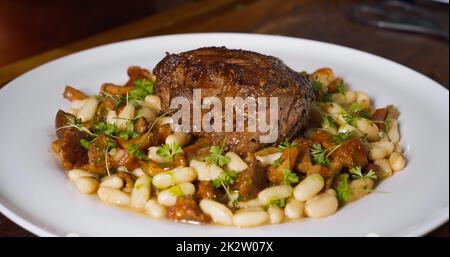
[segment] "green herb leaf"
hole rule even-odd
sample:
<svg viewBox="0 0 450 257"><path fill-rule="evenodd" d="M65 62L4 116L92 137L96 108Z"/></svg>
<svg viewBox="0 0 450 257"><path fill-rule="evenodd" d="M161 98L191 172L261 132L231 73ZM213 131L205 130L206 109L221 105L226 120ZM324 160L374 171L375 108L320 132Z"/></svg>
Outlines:
<svg viewBox="0 0 450 257"><path fill-rule="evenodd" d="M225 139L221 147L215 146L211 146L210 151L210 155L205 158L205 161L209 164L215 164L221 167L222 167L229 163L230 162L230 158L224 155Z"/></svg>
<svg viewBox="0 0 450 257"><path fill-rule="evenodd" d="M139 134L134 131L134 125L133 121L129 121L126 126L126 130L119 133L119 137L125 140L127 140L131 138L135 138L139 137Z"/></svg>
<svg viewBox="0 0 450 257"><path fill-rule="evenodd" d="M359 116L365 118L370 119L370 114L365 110L361 107L361 105L356 102L352 102L347 108L347 112L351 117L355 118L355 116Z"/></svg>
<svg viewBox="0 0 450 257"><path fill-rule="evenodd" d="M81 118L75 118L73 124L73 125L77 126L81 126L82 125L82 121Z"/></svg>
<svg viewBox="0 0 450 257"><path fill-rule="evenodd" d="M177 143L172 143L174 144L164 144L158 147L156 153L160 156L164 158L166 162L170 162L173 161L175 155L178 154L183 154L184 152L182 149L181 145Z"/></svg>
<svg viewBox="0 0 450 257"><path fill-rule="evenodd" d="M99 123L94 125L94 132L96 135L103 134L107 135L111 137L115 137L113 136L119 132L119 131L118 127L114 124L103 122L99 122Z"/></svg>
<svg viewBox="0 0 450 257"><path fill-rule="evenodd" d="M154 81L152 81L145 79L139 79L135 81L135 88L130 91L129 92L128 97L128 101L139 101L144 100L144 98L148 95L153 94L154 88Z"/></svg>
<svg viewBox="0 0 450 257"><path fill-rule="evenodd" d="M80 139L80 143L83 147L84 148L87 150L89 149L91 142L84 139Z"/></svg>
<svg viewBox="0 0 450 257"><path fill-rule="evenodd" d="M337 196L339 201L344 203L348 201L349 201L351 194L351 188L348 182L348 175L346 174L342 174L337 177L337 184L336 188Z"/></svg>
<svg viewBox="0 0 450 257"><path fill-rule="evenodd" d="M342 116L345 121L346 122L351 125L355 127L357 126L357 122L358 118L356 115L342 114Z"/></svg>
<svg viewBox="0 0 450 257"><path fill-rule="evenodd" d="M299 182L299 179L296 173L293 172L289 169L284 169L283 172L283 184L288 185L294 184Z"/></svg>
<svg viewBox="0 0 450 257"><path fill-rule="evenodd" d="M119 95L117 99L116 98L112 98L115 99L115 109L119 108L122 104L126 102L126 96L122 95Z"/></svg>
<svg viewBox="0 0 450 257"><path fill-rule="evenodd" d="M347 139L354 137L356 134L356 132L354 131L350 131L343 133L339 133L336 135L334 135L332 139L335 144L340 144L344 143Z"/></svg>
<svg viewBox="0 0 450 257"><path fill-rule="evenodd" d="M369 170L369 172L363 176L362 171L360 166L356 166L351 168L350 169L349 171L352 176L353 179L366 178L372 179L375 180L379 178L373 170Z"/></svg>
<svg viewBox="0 0 450 257"><path fill-rule="evenodd" d="M233 200L232 201L232 205L236 208L240 207L239 206L239 203L243 200L243 196L238 193L238 196Z"/></svg>
<svg viewBox="0 0 450 257"><path fill-rule="evenodd" d="M147 154L146 156L140 149L140 145L136 144L129 144L128 146L127 144L127 149L128 153L132 154L133 155L138 159L142 161L144 161L148 160Z"/></svg>
<svg viewBox="0 0 450 257"><path fill-rule="evenodd" d="M316 80L312 81L311 83L314 89L315 90L320 93L324 92L323 91L324 86L323 85L320 81Z"/></svg>
<svg viewBox="0 0 450 257"><path fill-rule="evenodd" d="M278 145L278 149L281 153L282 152L287 149L289 148L290 149L294 148L298 146L298 143L294 141L290 143L288 138L285 138L283 142L280 143L280 145Z"/></svg>
<svg viewBox="0 0 450 257"><path fill-rule="evenodd" d="M328 128L336 128L336 126L333 119L331 115L327 115L323 118L322 125L323 123L323 127Z"/></svg>
<svg viewBox="0 0 450 257"><path fill-rule="evenodd" d="M223 171L218 178L217 178L212 181L212 185L216 188L218 188L222 186L228 186L233 184L236 182L237 172L233 170L229 170L231 171Z"/></svg>
<svg viewBox="0 0 450 257"><path fill-rule="evenodd" d="M114 142L106 141L106 145L105 150L108 151L111 149L116 148L117 146Z"/></svg>
<svg viewBox="0 0 450 257"><path fill-rule="evenodd" d="M329 92L324 92L321 96L320 101L323 102L332 102L332 94L328 93Z"/></svg>
<svg viewBox="0 0 450 257"><path fill-rule="evenodd" d="M393 119L394 118L389 117L387 118L386 119L384 125L384 130L387 134L390 129L392 125L391 126Z"/></svg>
<svg viewBox="0 0 450 257"><path fill-rule="evenodd" d="M320 82L321 81L315 80L311 82L312 85L314 90L319 93L319 97L318 101L323 102L331 102L332 100L332 95L329 93L324 91L324 87L322 83Z"/></svg>
<svg viewBox="0 0 450 257"><path fill-rule="evenodd" d="M177 197L179 196L183 196L184 194L184 193L179 185L178 185L171 187L169 190L169 191L172 195Z"/></svg>
<svg viewBox="0 0 450 257"><path fill-rule="evenodd" d="M330 160L329 159L325 154L325 152L320 144L314 144L310 151L314 163L317 164L324 166L328 166L330 164Z"/></svg>
<svg viewBox="0 0 450 257"><path fill-rule="evenodd" d="M276 168L280 166L283 161L284 160L280 157L276 159L273 163L273 167Z"/></svg>
<svg viewBox="0 0 450 257"><path fill-rule="evenodd" d="M338 92L344 95L345 95L345 94L347 90L347 86L346 88L345 84L341 83L337 85L337 88Z"/></svg>
<svg viewBox="0 0 450 257"><path fill-rule="evenodd" d="M269 206L277 206L281 208L284 208L286 205L286 199L273 199L269 201Z"/></svg>

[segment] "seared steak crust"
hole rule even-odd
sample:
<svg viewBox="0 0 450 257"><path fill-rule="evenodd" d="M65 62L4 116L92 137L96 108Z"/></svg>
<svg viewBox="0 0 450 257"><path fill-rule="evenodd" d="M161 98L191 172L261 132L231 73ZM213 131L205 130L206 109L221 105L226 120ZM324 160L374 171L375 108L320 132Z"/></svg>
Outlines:
<svg viewBox="0 0 450 257"><path fill-rule="evenodd" d="M158 63L154 70L157 80L155 88L156 92L161 98L163 111L168 111L171 98L182 96L188 98L192 102L192 95L193 89L202 89L202 98L209 96L216 96L224 103L224 97L268 97L278 97L279 111L279 126L278 141L297 133L308 120L309 110L314 98L314 93L311 85L307 79L288 67L278 58L244 50L230 50L223 47L209 47L176 54L168 54L162 61ZM230 149L239 153L252 152L264 146L259 143L260 132L245 132L216 133L194 132L194 136L201 136L209 138L214 144L218 144L225 138ZM210 110L202 110L203 115Z"/></svg>

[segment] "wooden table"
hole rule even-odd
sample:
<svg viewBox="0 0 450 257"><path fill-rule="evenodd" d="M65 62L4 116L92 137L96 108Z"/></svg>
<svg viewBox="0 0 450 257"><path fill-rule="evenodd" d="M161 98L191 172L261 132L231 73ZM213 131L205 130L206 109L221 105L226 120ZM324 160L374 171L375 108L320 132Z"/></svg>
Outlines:
<svg viewBox="0 0 450 257"><path fill-rule="evenodd" d="M376 1L354 0L220 0L211 1L205 0L192 2L164 12L159 13L100 34L85 39L0 68L0 87L26 71L51 60L80 50L107 43L147 36L178 33L201 32L241 32L284 35L311 39L329 42L347 46L382 56L402 64L420 72L432 78L447 88L449 83L449 43L437 38L413 34L376 29L355 23L348 18L345 11L349 5ZM32 234L19 227L5 217L0 214L0 236L32 236ZM431 4L425 4L439 21L448 25L448 6ZM449 225L446 223L429 235L449 237Z"/></svg>

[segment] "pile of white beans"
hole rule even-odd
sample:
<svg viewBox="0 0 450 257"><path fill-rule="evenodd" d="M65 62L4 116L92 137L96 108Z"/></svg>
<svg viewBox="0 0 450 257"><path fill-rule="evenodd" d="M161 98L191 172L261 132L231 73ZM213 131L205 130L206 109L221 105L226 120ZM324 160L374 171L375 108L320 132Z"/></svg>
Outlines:
<svg viewBox="0 0 450 257"><path fill-rule="evenodd" d="M230 160L226 167L222 167L197 160L191 160L188 167L178 167L158 174L152 177L139 168L130 172L136 179L130 193L125 188L125 180L114 174L100 178L99 176L80 169L69 170L68 177L82 194L96 194L101 201L110 205L133 209L144 213L152 218L159 219L166 217L168 208L175 205L178 197L195 195L194 181L211 181L219 177L224 170L233 170L239 173L247 169L249 165L233 152L227 152L226 155ZM229 203L225 204L209 199L202 199L199 203L200 209L211 217L214 223L239 227L251 227L267 224L275 224L307 217L316 219L326 217L335 213L340 206L334 189L325 190L325 180L320 174L310 174L294 187L287 185L270 186L259 192L257 198L237 203L238 211L233 211L236 207L231 198ZM344 94L332 94L333 103L324 103L324 109L340 127L338 129L324 125L322 129L334 134L341 132L355 131L360 135L367 135L369 159L384 171L379 178L385 178L404 168L406 163L402 153L398 123L395 119L390 122L388 131L382 131L369 119L359 118L354 126L347 123L344 117L346 111L341 105L357 102L364 108L370 108L370 98L366 93L347 90ZM127 104L119 113L110 110L107 115L107 122L114 124L121 130L126 129L127 121L139 116L153 122L161 110L161 101L158 96L148 95L138 111L133 104ZM93 97L83 100L73 100L69 112L84 122L89 122L94 116L99 103L97 99ZM183 132L174 132L165 139L166 144L176 143L185 147L190 142L190 135ZM331 70L324 69L313 74L325 87L335 79ZM281 157L281 152L256 157L265 168ZM361 178L351 181L351 187L356 189L360 187L373 187L373 180ZM148 158L157 163L164 163L167 161L157 154L157 147L149 147ZM170 119L164 118L158 121L159 125L170 123ZM283 205L273 205L276 201L286 203ZM352 199L359 199L363 195L355 195Z"/></svg>
<svg viewBox="0 0 450 257"><path fill-rule="evenodd" d="M144 171L139 168L131 172L137 178L132 189L131 194L123 191L125 184L122 178L116 175L105 176L101 179L96 175L80 169L73 169L68 172L68 177L75 185L78 190L84 194L90 194L97 193L100 200L107 204L122 207L128 207L138 211L142 211L154 218L162 218L166 216L167 208L175 205L178 196L193 196L196 190L194 185L192 184L195 180L208 181L215 179L224 171L221 167L194 160L190 162L190 167L179 167L158 174L152 177L146 175ZM242 173L248 166L235 152L229 152L225 154L231 159L227 167ZM183 145L183 141L188 142L182 133L174 134L172 139L167 139ZM165 162L165 160L158 159L154 149L149 149L149 157L153 160L160 162ZM152 187L155 187L157 194L153 199L152 197Z"/></svg>
<svg viewBox="0 0 450 257"><path fill-rule="evenodd" d="M120 130L125 130L128 122L138 116L140 117L144 117L147 121L152 122L156 119L158 114L161 110L161 100L158 96L154 95L148 95L141 103L139 110L136 110L135 104L129 103L122 108L119 113L113 110L109 110L106 117L106 120L108 123L116 125ZM99 100L95 97L91 97L83 100L72 100L70 108L68 112L80 119L83 123L91 121L95 115L99 104Z"/></svg>
<svg viewBox="0 0 450 257"><path fill-rule="evenodd" d="M225 205L209 199L203 199L200 203L200 208L212 218L215 222L226 225L233 225L239 227L252 227L262 225L268 223L274 224L283 222L289 220L296 220L306 216L314 218L322 218L330 215L336 212L338 208L338 201L335 193L333 189L327 190L326 192L320 193L324 187L324 179L318 174L314 174L307 177L294 188L287 185L279 185L269 187L261 191L256 199L240 203L240 209L234 213ZM274 200L282 200L286 201L284 208L274 205L269 204Z"/></svg>
<svg viewBox="0 0 450 257"><path fill-rule="evenodd" d="M160 219L166 216L167 208L175 205L177 197L194 195L196 190L192 182L197 179L203 181L208 181L214 179L217 166L210 165L203 162L193 161L194 166L199 167L199 171L191 167L183 167L177 168L157 174L153 178L145 174L141 169L136 169L131 173L137 177L131 193L126 193L123 189L125 184L122 178L116 175L107 176L100 179L94 174L78 169L70 170L68 174L69 178L80 192L86 194L92 194L96 192L101 201L110 205L128 208L143 212L153 218ZM215 223L240 227L250 227L262 225L268 223L281 223L287 220L295 220L306 216L314 218L322 218L335 213L338 208L338 201L333 189L320 193L324 187L324 179L318 174L313 174L301 181L295 188L285 185L271 186L259 192L258 197L248 201L239 203L240 209L234 213L230 207L222 203L208 199L201 200L199 204L200 209L211 217ZM269 204L274 200L286 200L284 208ZM229 156L235 156L237 163L229 162L237 168L243 162L238 156L230 152ZM157 188L153 192L158 192L156 196L152 197L152 187ZM203 174L200 178L199 174Z"/></svg>
<svg viewBox="0 0 450 257"><path fill-rule="evenodd" d="M367 93L360 91L352 91L347 89L345 93L336 93L332 94L332 99L333 103L327 103L323 106L326 113L332 117L335 122L340 125L338 129L323 124L321 128L333 134L344 133L351 131L355 131L359 137L365 135L368 142L368 154L369 160L380 166L384 173L378 178L384 178L390 176L395 172L402 170L406 165L406 161L403 155L403 150L400 141L400 135L398 121L395 119L390 119L387 131L380 130L374 122L366 118L360 117L356 120L356 126L347 123L344 117L346 112L342 105L348 105L353 103L357 103L365 110L370 110L370 105L371 99ZM336 78L332 70L328 68L323 68L316 71L312 74L313 78L321 82L326 89Z"/></svg>

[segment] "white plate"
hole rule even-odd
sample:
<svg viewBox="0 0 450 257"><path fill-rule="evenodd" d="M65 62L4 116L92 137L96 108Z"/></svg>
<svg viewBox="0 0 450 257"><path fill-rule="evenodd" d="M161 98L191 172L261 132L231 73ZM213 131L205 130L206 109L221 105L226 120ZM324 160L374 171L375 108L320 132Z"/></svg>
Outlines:
<svg viewBox="0 0 450 257"><path fill-rule="evenodd" d="M381 236L418 236L426 233L449 219L449 93L442 86L422 75L401 65L363 52L325 43L284 37L241 34L187 34L140 39L103 46L78 53L56 60L35 69L14 80L0 91L0 211L15 222L32 232L42 236L76 234L83 236L364 236L370 233L375 233ZM126 82L126 68L131 65L138 65L151 69L168 52L175 53L200 47L212 45L246 49L279 57L294 69L312 71L319 67L328 66L345 79L353 89L366 91L374 98L377 107L392 103L398 106L402 114L400 119L402 139L408 160L407 168L381 184L377 190L388 193L373 193L361 200L345 207L332 216L319 220L305 219L301 221L249 229L230 228L214 226L200 226L153 220L131 212L107 206L94 198L80 194L68 180L48 148L55 136L52 132L55 113L60 108L68 109L68 103L62 97L64 86L69 84L91 94L97 93L102 82Z"/></svg>

